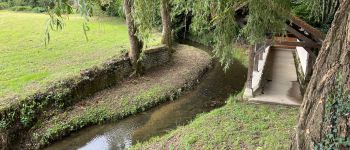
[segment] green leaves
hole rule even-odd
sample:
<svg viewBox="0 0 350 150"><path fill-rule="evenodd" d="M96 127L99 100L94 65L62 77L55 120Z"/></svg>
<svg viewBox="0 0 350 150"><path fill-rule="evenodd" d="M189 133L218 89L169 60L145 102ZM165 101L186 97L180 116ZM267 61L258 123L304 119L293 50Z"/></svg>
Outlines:
<svg viewBox="0 0 350 150"><path fill-rule="evenodd" d="M47 23L45 31L45 37L44 39L45 45L49 44L51 37L50 38L50 33L51 31L55 31L62 30L64 26L64 19L63 15L73 14L73 7L69 2L71 1L67 0L50 0L48 6L48 13L50 17ZM89 28L87 22L89 22L89 17L91 17L93 13L92 9L91 4L93 0L77 0L75 5L79 6L75 9L80 12L81 16L85 19L85 21L82 26L86 40L88 40L87 31L89 31Z"/></svg>
<svg viewBox="0 0 350 150"><path fill-rule="evenodd" d="M325 107L324 121L326 125L326 132L321 142L316 144L315 143L314 149L317 150L321 150L325 149L330 150L336 150L341 148L339 147L345 147L349 148L350 146L350 138L348 137L343 137L338 133L340 133L339 128L340 125L342 120L348 120L345 118L348 118L350 114L350 94L345 91L344 86L343 86L345 82L341 79L341 75L338 75L336 82L335 90L330 94L327 100Z"/></svg>
<svg viewBox="0 0 350 150"><path fill-rule="evenodd" d="M156 25L156 15L160 13L159 9L160 5L159 0L134 0L133 3L134 3L133 8L133 16L138 30L137 31L137 37L143 41L145 46L147 47L147 42L148 44L151 36L152 30Z"/></svg>
<svg viewBox="0 0 350 150"><path fill-rule="evenodd" d="M283 34L285 27L285 23L289 18L291 10L291 5L290 1L282 0L270 0L266 1L256 0L249 0L249 12L248 21L246 25L243 30L244 33L249 43L254 44L258 43L265 42L266 36L268 34Z"/></svg>
<svg viewBox="0 0 350 150"><path fill-rule="evenodd" d="M246 40L250 44L262 43L265 42L267 34L283 34L285 26L285 23L289 17L291 9L290 1L282 0L270 0L266 1L256 0L191 0L193 6L191 10L193 15L192 19L191 30L199 36L204 36L212 33L213 37L214 51L216 57L220 58L220 62L224 65L226 69L228 68L234 59L236 49L242 49L241 46ZM242 8L244 5L248 5L249 13L247 16L240 16L236 14L237 9ZM246 17L247 22L242 21L239 17ZM239 26L238 24L245 24L244 27Z"/></svg>

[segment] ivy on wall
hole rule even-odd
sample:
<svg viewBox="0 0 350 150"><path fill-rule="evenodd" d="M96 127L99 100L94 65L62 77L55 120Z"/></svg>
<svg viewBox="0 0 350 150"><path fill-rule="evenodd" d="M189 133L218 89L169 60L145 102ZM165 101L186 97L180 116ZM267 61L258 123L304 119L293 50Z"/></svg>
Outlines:
<svg viewBox="0 0 350 150"><path fill-rule="evenodd" d="M345 91L346 90L342 88L344 83L341 78L338 77L335 88L335 90L328 98L325 106L325 110L324 119L327 126L323 127L326 128L326 133L324 133L324 137L323 137L321 142L316 144L314 147L315 150L334 150L350 148L350 137L345 136L347 133L344 134L340 128L345 122L345 124L349 121L350 115L350 93Z"/></svg>

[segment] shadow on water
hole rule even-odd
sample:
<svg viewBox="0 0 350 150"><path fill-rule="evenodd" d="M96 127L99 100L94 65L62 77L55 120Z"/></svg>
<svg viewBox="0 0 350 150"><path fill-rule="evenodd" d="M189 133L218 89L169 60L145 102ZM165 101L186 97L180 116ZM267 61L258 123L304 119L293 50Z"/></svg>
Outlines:
<svg viewBox="0 0 350 150"><path fill-rule="evenodd" d="M125 149L136 143L148 140L152 137L162 135L175 128L179 125L184 125L190 122L198 114L209 111L220 106L224 105L226 100L230 94L241 91L244 85L246 76L247 69L237 60L228 71L224 72L219 63L216 62L214 67L203 79L196 89L180 97L178 100L165 103L150 110L127 118L114 123L89 127L82 130L46 148L47 150L76 149L90 150L91 149L97 149L101 150L106 149ZM205 48L209 51L207 47L200 46L201 49ZM198 47L198 45L189 44Z"/></svg>

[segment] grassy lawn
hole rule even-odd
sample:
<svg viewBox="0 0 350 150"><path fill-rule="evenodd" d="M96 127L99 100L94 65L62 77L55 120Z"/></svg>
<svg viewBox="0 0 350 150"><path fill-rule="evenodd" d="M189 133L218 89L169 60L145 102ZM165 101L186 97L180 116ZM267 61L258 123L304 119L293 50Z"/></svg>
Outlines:
<svg viewBox="0 0 350 150"><path fill-rule="evenodd" d="M20 99L43 89L54 82L80 74L80 70L89 68L102 63L116 55L120 55L127 50L128 45L127 28L124 24L124 19L108 17L94 17L88 26L92 29L88 33L89 40L88 43L85 39L82 27L83 19L77 15L71 15L66 22L64 30L57 32L52 32L50 43L46 48L43 41L46 23L49 16L44 14L24 13L5 11L0 11L0 104L0 108L10 105L14 96Z"/></svg>
<svg viewBox="0 0 350 150"><path fill-rule="evenodd" d="M217 109L207 114L201 115L190 124L186 126L182 126L166 135L161 137L154 138L148 142L136 144L132 149L209 149L250 149L248 150L256 149L277 150L288 149L291 140L291 136L293 132L293 128L297 121L298 113L298 108L292 107L273 105L259 105L249 104L242 102L235 102L234 98L231 97L227 105L222 108Z"/></svg>

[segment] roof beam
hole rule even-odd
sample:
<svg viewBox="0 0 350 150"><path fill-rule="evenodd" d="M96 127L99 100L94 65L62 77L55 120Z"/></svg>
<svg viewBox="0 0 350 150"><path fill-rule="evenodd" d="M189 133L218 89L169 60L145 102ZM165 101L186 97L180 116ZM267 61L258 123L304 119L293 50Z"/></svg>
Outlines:
<svg viewBox="0 0 350 150"><path fill-rule="evenodd" d="M269 43L273 43L273 45L280 45L291 46L295 46L304 47L304 49L308 52L311 57L316 59L316 55L312 52L310 48L318 48L316 47L309 47L311 46L304 42L297 42L281 41L274 41L270 39L271 40L268 40Z"/></svg>
<svg viewBox="0 0 350 150"><path fill-rule="evenodd" d="M293 34L298 38L304 41L312 47L316 47L320 48L321 46L321 45L315 42L311 39L310 39L295 29L288 25L287 24L286 30L287 28L287 31Z"/></svg>
<svg viewBox="0 0 350 150"><path fill-rule="evenodd" d="M324 38L325 40L325 35L320 31L316 29L310 25L303 21L299 18L295 16L292 15L291 17L291 21L295 24L304 29L309 33L315 37L322 42L323 42Z"/></svg>
<svg viewBox="0 0 350 150"><path fill-rule="evenodd" d="M295 46L304 47L304 48L309 54L312 58L316 59L316 54L315 56L314 52L312 52L310 48L311 48L307 43L303 42L295 42L279 41L273 41L276 43L273 45L282 45L291 46Z"/></svg>

